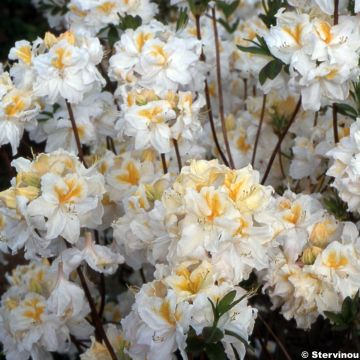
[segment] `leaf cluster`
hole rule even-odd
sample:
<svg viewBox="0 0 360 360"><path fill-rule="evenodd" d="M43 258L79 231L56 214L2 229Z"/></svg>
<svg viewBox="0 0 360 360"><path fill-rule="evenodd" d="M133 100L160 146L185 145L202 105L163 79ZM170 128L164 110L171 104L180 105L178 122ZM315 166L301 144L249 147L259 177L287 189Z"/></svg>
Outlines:
<svg viewBox="0 0 360 360"><path fill-rule="evenodd" d="M119 40L120 36L119 34L124 31L128 29L132 29L135 30L140 26L142 25L142 21L141 17L137 15L135 16L130 15L126 14L127 15L122 16L118 14L119 18L119 22L118 25L111 24L106 27L106 28L101 30L100 33L107 29L108 31L108 41L110 46L113 47L114 44Z"/></svg>
<svg viewBox="0 0 360 360"><path fill-rule="evenodd" d="M341 312L338 313L327 311L324 312L326 316L333 324L333 330L338 331L342 331L346 330L351 329L355 326L359 318L360 312L359 290L353 298L349 296L345 298L342 305Z"/></svg>
<svg viewBox="0 0 360 360"><path fill-rule="evenodd" d="M347 204L341 200L337 193L334 194L323 199L324 205L326 209L338 219L338 220L343 221L349 220L349 215L348 211Z"/></svg>
<svg viewBox="0 0 360 360"><path fill-rule="evenodd" d="M226 20L220 18L218 21L226 30L229 33L234 33L236 30L238 26L240 19L236 18L234 22L230 24L230 19L233 14L234 14L240 3L240 0L236 0L229 3L225 1L219 0L217 1L216 2L217 8L222 11L226 19Z"/></svg>
<svg viewBox="0 0 360 360"><path fill-rule="evenodd" d="M286 0L262 0L262 4L264 11L264 13L259 15L259 17L268 28L269 28L276 25L277 20L275 15L277 14L278 10L282 8L287 6L287 4Z"/></svg>
<svg viewBox="0 0 360 360"><path fill-rule="evenodd" d="M289 71L288 65L284 63L279 59L273 56L268 47L263 37L257 35L256 37L257 41L247 40L254 45L247 47L238 45L237 47L242 51L245 52L257 55L266 56L272 58L261 70L259 74L259 81L262 86L265 83L267 79L274 80L279 74L283 70L288 73Z"/></svg>
<svg viewBox="0 0 360 360"><path fill-rule="evenodd" d="M226 360L227 358L225 353L223 344L221 342L225 335L231 336L242 342L246 346L248 346L248 342L236 333L230 330L221 330L218 326L220 318L229 311L246 297L246 294L235 301L236 289L228 293L221 299L214 303L209 297L208 299L211 304L214 319L213 321L213 325L208 327L204 327L201 335L197 335L191 327L187 340L187 346L186 351L196 356L204 351L210 360ZM236 359L241 359L235 347L232 347Z"/></svg>

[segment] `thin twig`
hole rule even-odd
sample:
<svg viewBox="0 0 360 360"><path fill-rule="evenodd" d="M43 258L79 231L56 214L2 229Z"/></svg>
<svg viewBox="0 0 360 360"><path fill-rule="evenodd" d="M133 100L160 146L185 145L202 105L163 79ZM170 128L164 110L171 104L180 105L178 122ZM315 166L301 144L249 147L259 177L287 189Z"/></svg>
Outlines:
<svg viewBox="0 0 360 360"><path fill-rule="evenodd" d="M244 88L244 108L246 111L246 102L248 95L248 81L245 77L243 80Z"/></svg>
<svg viewBox="0 0 360 360"><path fill-rule="evenodd" d="M339 0L334 0L334 13L333 17L334 25L338 25L339 19Z"/></svg>
<svg viewBox="0 0 360 360"><path fill-rule="evenodd" d="M338 118L337 113L338 113L337 109L337 105L334 103L332 107L333 122L333 126L334 142L337 143L339 142L338 125Z"/></svg>
<svg viewBox="0 0 360 360"><path fill-rule="evenodd" d="M182 167L182 162L180 153L178 143L176 139L172 139L173 141L173 143L175 150L178 166L179 172L180 174Z"/></svg>
<svg viewBox="0 0 360 360"><path fill-rule="evenodd" d="M100 302L99 316L101 320L102 319L105 308L106 292L106 288L105 277L103 273L101 273L100 276L100 282L99 287L101 299Z"/></svg>
<svg viewBox="0 0 360 360"><path fill-rule="evenodd" d="M161 158L163 170L164 174L167 174L168 172L167 164L166 161L166 157L164 153L161 153Z"/></svg>
<svg viewBox="0 0 360 360"><path fill-rule="evenodd" d="M144 285L147 281L146 282L146 277L144 271L143 267L142 269L141 267L139 271L140 273L140 275L143 283Z"/></svg>
<svg viewBox="0 0 360 360"><path fill-rule="evenodd" d="M112 137L111 136L107 136L106 139L107 146L108 150L112 151L116 156L117 153L115 147L114 141Z"/></svg>
<svg viewBox="0 0 360 360"><path fill-rule="evenodd" d="M259 125L257 130L255 142L253 151L251 163L253 167L255 163L256 154L259 140L263 122L265 113L265 111L267 96L265 93L263 96L263 99L261 113Z"/></svg>
<svg viewBox="0 0 360 360"><path fill-rule="evenodd" d="M219 111L222 129L224 141L230 168L234 169L234 162L232 157L229 143L228 139L225 119L224 110L224 104L222 86L221 72L220 53L220 43L217 26L216 13L214 6L211 10L212 14L212 18L213 28L215 40L216 64L216 70L218 90L219 104Z"/></svg>
<svg viewBox="0 0 360 360"><path fill-rule="evenodd" d="M89 304L93 321L95 325L95 330L97 334L98 340L102 339L112 359L113 360L117 360L117 357L112 346L109 341L100 318L97 312L96 306L92 297L84 275L81 269L77 267L77 272L82 286Z"/></svg>
<svg viewBox="0 0 360 360"><path fill-rule="evenodd" d="M317 125L319 112L320 111L316 111L314 117L313 126L316 127Z"/></svg>
<svg viewBox="0 0 360 360"><path fill-rule="evenodd" d="M301 95L300 97L291 118L282 134L280 135L277 143L273 151L268 164L266 170L262 179L261 184L264 184L269 174L277 153L279 150L283 141L291 126L295 120L300 108L301 104Z"/></svg>
<svg viewBox="0 0 360 360"><path fill-rule="evenodd" d="M73 343L77 349L77 351L81 354L83 351L82 347L85 348L86 348L76 337L70 334L70 339Z"/></svg>
<svg viewBox="0 0 360 360"><path fill-rule="evenodd" d="M334 103L332 107L333 121L333 128L334 138L334 142L337 143L339 142L338 128L337 105ZM334 0L334 12L333 17L334 25L338 25L339 17L339 0Z"/></svg>
<svg viewBox="0 0 360 360"><path fill-rule="evenodd" d="M279 160L280 170L283 177L284 178L286 178L286 175L284 169L282 158L281 145L278 153Z"/></svg>
<svg viewBox="0 0 360 360"><path fill-rule="evenodd" d="M118 360L113 348L110 342L104 329L103 325L96 308L96 305L92 297L84 275L80 267L77 268L77 273L79 277L81 285L83 289L89 304L92 320L95 327L95 336L98 341L103 341L112 359L113 360ZM64 240L67 247L69 248L72 246Z"/></svg>
<svg viewBox="0 0 360 360"><path fill-rule="evenodd" d="M265 343L264 342L264 341L261 336L260 332L258 330L256 331L257 339L259 339L261 345L262 351L265 355L268 360L273 360L273 359L268 350ZM260 356L262 354L261 352Z"/></svg>
<svg viewBox="0 0 360 360"><path fill-rule="evenodd" d="M65 100L68 112L72 127L78 151L78 155L80 159L87 168L87 166L84 157L84 156L80 140L80 138L74 115L73 110L71 105L66 98Z"/></svg>
<svg viewBox="0 0 360 360"><path fill-rule="evenodd" d="M100 280L99 284L100 300L100 307L98 313L101 320L104 312L106 296L106 290L105 277L103 273L100 273L100 277L99 275ZM94 234L95 242L96 244L100 244L99 230L94 230Z"/></svg>
<svg viewBox="0 0 360 360"><path fill-rule="evenodd" d="M285 347L281 341L268 324L261 316L262 315L258 314L258 317L262 322L270 334L271 334L275 341L282 351L284 355L287 360L292 360L291 356L290 356Z"/></svg>
<svg viewBox="0 0 360 360"><path fill-rule="evenodd" d="M212 134L215 145L221 159L226 166L230 165L229 164L222 150L219 142L217 136L214 120L213 116L212 109L210 94L207 79L205 79L204 84L204 89L206 102L206 106L210 124ZM200 40L202 39L201 35L200 16L196 14L195 19L196 23L197 39ZM203 50L202 49L200 56L200 61L201 61L205 62L206 60Z"/></svg>

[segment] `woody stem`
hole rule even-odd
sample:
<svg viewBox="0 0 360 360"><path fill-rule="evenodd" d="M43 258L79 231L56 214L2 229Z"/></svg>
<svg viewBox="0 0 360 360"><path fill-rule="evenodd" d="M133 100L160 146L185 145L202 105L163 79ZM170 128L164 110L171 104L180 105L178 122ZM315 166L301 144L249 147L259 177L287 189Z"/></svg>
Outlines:
<svg viewBox="0 0 360 360"><path fill-rule="evenodd" d="M213 116L212 109L210 94L207 79L205 79L204 84L204 89L206 102L206 106L210 124L212 134L215 145L221 159L226 166L230 165L229 164L220 146L217 135ZM200 17L201 16L197 15L195 16L197 35L197 39L200 40L202 39L201 32L200 21ZM203 50L202 51L200 57L201 61L205 62L205 56Z"/></svg>
<svg viewBox="0 0 360 360"><path fill-rule="evenodd" d="M339 142L338 127L338 119L337 112L338 114L337 105L334 103L332 107L333 123L334 142L337 143ZM334 25L338 25L339 17L339 0L334 0L334 12L333 17Z"/></svg>
<svg viewBox="0 0 360 360"><path fill-rule="evenodd" d="M65 99L66 104L73 131L78 151L78 155L83 164L87 167L87 165L85 161L83 152L80 140L80 138L79 134L74 115L73 110L71 104L67 101L69 100Z"/></svg>
<svg viewBox="0 0 360 360"><path fill-rule="evenodd" d="M277 143L273 151L268 164L266 170L262 179L261 184L265 183L270 172L272 166L277 154L281 147L281 145L283 141L291 126L295 120L298 113L300 109L301 103L301 95L291 117L291 118L282 134L280 135Z"/></svg>
<svg viewBox="0 0 360 360"><path fill-rule="evenodd" d="M79 277L81 285L83 289L89 304L92 320L95 327L95 333L97 341L103 341L110 355L112 360L118 360L113 348L111 344L104 329L101 319L99 316L95 303L92 297L84 275L80 267L77 268L77 273ZM66 246L69 248L72 246L64 240Z"/></svg>
<svg viewBox="0 0 360 360"><path fill-rule="evenodd" d="M164 153L161 153L161 160L164 174L167 174L168 172L167 164L166 161L166 157Z"/></svg>
<svg viewBox="0 0 360 360"><path fill-rule="evenodd" d="M180 153L178 143L176 139L173 139L173 142L175 151L178 164L179 173L181 172L182 166L182 162Z"/></svg>
<svg viewBox="0 0 360 360"><path fill-rule="evenodd" d="M234 169L234 164L232 156L228 139L226 125L225 121L224 108L223 94L221 74L220 51L220 44L217 26L216 15L214 6L211 10L212 14L212 18L213 28L215 40L216 62L216 70L218 90L219 104L219 110L221 123L225 146L229 162L230 168Z"/></svg>
<svg viewBox="0 0 360 360"><path fill-rule="evenodd" d="M256 154L259 140L263 122L265 113L265 111L267 96L268 95L264 94L263 97L262 109L261 112L259 125L257 130L255 142L253 151L251 163L253 167L255 163Z"/></svg>

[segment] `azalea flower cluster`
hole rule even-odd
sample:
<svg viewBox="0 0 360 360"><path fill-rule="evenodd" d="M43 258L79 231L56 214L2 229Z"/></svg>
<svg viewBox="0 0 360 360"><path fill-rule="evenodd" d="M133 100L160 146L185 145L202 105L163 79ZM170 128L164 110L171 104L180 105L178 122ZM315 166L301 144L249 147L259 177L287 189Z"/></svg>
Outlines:
<svg viewBox="0 0 360 360"><path fill-rule="evenodd" d="M285 320L294 320L298 329L309 330L319 317L333 321L342 317L343 304L357 300L360 287L359 189L360 185L360 94L359 75L360 39L359 2L307 1L170 1L165 5L148 0L35 0L34 5L43 13L53 30L32 41L16 41L0 71L0 136L1 156L6 162L6 180L10 184L0 191L0 261L12 270L6 274L7 288L1 295L0 316L0 339L6 359L50 359L53 352L86 360L146 360L189 359L222 353L229 359L244 359L246 352L258 357L265 349L256 326L277 309ZM25 261L12 267L12 255Z"/></svg>
<svg viewBox="0 0 360 360"><path fill-rule="evenodd" d="M346 297L354 297L360 287L357 279L359 268L359 234L355 225L351 222L341 222L326 211L316 197L312 197L308 195L297 195L288 190L284 195L274 199L267 213L260 215L261 220L269 224L277 234L276 238L278 246L272 249L269 269L261 275L264 282L264 289L270 296L274 307L281 307L281 313L288 319L295 319L298 327L308 329L321 313L323 315L327 312L340 312L342 303Z"/></svg>
<svg viewBox="0 0 360 360"><path fill-rule="evenodd" d="M7 276L7 280L11 286L7 292L3 294L0 309L1 325L0 336L8 359L27 359L31 357L37 359L51 357L50 352L73 353L70 337L75 336L86 340L93 333L93 329L86 320L86 316L89 312L89 307L85 299L84 292L80 286L66 278L60 265L58 274L52 270L47 260L41 262L37 261L31 262L27 265L18 266L12 273Z"/></svg>

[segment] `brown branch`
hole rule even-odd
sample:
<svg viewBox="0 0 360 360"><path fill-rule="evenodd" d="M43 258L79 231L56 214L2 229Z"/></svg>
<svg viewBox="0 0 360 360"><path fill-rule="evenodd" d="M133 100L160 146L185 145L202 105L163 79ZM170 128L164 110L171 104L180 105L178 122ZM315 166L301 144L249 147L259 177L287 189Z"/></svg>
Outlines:
<svg viewBox="0 0 360 360"><path fill-rule="evenodd" d="M258 317L262 322L277 344L282 351L284 355L287 360L292 360L291 356L290 356L285 347L279 338L274 332L266 321L262 318L260 314L258 314Z"/></svg>
<svg viewBox="0 0 360 360"><path fill-rule="evenodd" d="M334 103L332 107L333 122L333 126L334 142L337 143L339 142L338 125L338 118L337 113L338 115L337 105Z"/></svg>
<svg viewBox="0 0 360 360"><path fill-rule="evenodd" d="M333 17L334 25L338 25L339 19L339 0L334 0L334 12Z"/></svg>
<svg viewBox="0 0 360 360"><path fill-rule="evenodd" d="M106 136L106 139L107 149L111 151L116 155L117 155L113 138L110 136Z"/></svg>
<svg viewBox="0 0 360 360"><path fill-rule="evenodd" d="M286 178L286 174L285 174L282 158L282 156L281 145L278 153L279 160L280 170L283 177L284 178Z"/></svg>
<svg viewBox="0 0 360 360"><path fill-rule="evenodd" d="M253 167L255 163L256 154L259 140L262 126L264 118L267 96L268 95L264 94L263 97L262 107L259 125L257 131L254 147L252 157L251 163Z"/></svg>
<svg viewBox="0 0 360 360"><path fill-rule="evenodd" d="M247 99L248 95L248 81L245 77L243 80L244 88L244 103ZM246 109L246 105L245 103L245 107Z"/></svg>
<svg viewBox="0 0 360 360"><path fill-rule="evenodd" d="M337 112L338 112L336 104L334 103L332 108L333 120L333 126L334 142L337 143L339 142L338 125L338 119ZM334 25L338 25L339 19L339 0L334 0L334 12L333 17Z"/></svg>
<svg viewBox="0 0 360 360"><path fill-rule="evenodd" d="M95 331L97 340L103 340L104 343L112 359L113 360L117 360L117 357L104 329L101 319L97 311L95 303L92 297L84 275L81 269L77 267L77 272L83 289L84 291L90 307L92 319L95 326Z"/></svg>
<svg viewBox="0 0 360 360"><path fill-rule="evenodd" d="M95 327L95 336L97 341L103 341L110 355L112 360L118 360L113 348L110 342L104 329L103 325L96 308L96 305L92 297L84 275L80 267L77 268L77 273L79 277L81 285L84 291L86 297L89 304L92 321ZM71 245L64 239L67 248L71 248Z"/></svg>
<svg viewBox="0 0 360 360"><path fill-rule="evenodd" d="M230 166L222 150L217 136L214 119L213 117L211 101L208 83L206 78L204 84L204 89L206 102L206 106L209 120L212 134L215 145L221 159L226 166ZM200 40L202 39L201 34L200 20L200 16L196 14L195 19L196 23L197 39ZM200 61L206 62L205 56L203 51L202 49L200 56Z"/></svg>
<svg viewBox="0 0 360 360"><path fill-rule="evenodd" d="M173 141L173 143L175 150L178 166L179 172L180 174L182 167L182 162L180 153L178 143L176 139L172 139Z"/></svg>
<svg viewBox="0 0 360 360"><path fill-rule="evenodd" d="M166 161L166 157L164 153L161 153L161 158L163 170L164 174L167 174L168 172L167 164Z"/></svg>
<svg viewBox="0 0 360 360"><path fill-rule="evenodd" d="M87 168L86 160L85 162L82 146L81 145L80 138L75 119L72 107L70 103L69 103L67 99L65 99L66 104L68 112L72 127L78 151L78 155L80 159Z"/></svg>
<svg viewBox="0 0 360 360"><path fill-rule="evenodd" d="M264 184L269 174L277 153L279 150L283 141L291 126L295 120L300 108L301 104L301 95L300 97L291 118L282 134L280 135L277 143L273 151L268 164L266 170L262 179L261 184Z"/></svg>
<svg viewBox="0 0 360 360"><path fill-rule="evenodd" d="M218 89L219 105L219 111L222 129L225 146L230 168L234 169L234 162L232 157L229 143L228 139L225 119L224 110L223 92L222 85L221 73L220 50L220 42L218 33L216 15L214 6L211 10L212 14L212 18L213 28L215 40L216 64L216 72Z"/></svg>

